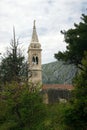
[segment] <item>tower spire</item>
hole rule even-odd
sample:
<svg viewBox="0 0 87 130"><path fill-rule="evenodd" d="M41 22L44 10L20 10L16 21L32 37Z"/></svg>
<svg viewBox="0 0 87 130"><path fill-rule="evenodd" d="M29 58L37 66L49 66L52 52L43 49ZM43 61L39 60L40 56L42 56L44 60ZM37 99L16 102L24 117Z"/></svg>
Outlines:
<svg viewBox="0 0 87 130"><path fill-rule="evenodd" d="M33 30L31 42L39 42L36 30L35 21L36 23L35 19L33 25Z"/></svg>
<svg viewBox="0 0 87 130"><path fill-rule="evenodd" d="M35 25L36 20L34 20L34 28L36 28Z"/></svg>

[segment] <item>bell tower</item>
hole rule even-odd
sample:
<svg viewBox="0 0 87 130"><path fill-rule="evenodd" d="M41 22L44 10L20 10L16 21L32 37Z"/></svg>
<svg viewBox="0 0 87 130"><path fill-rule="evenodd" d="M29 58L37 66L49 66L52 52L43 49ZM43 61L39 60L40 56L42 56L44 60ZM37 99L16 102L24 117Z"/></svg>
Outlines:
<svg viewBox="0 0 87 130"><path fill-rule="evenodd" d="M32 82L33 84L40 83L42 84L42 75L41 60L41 53L42 49L41 48L41 44L39 42L36 30L35 21L34 19L33 29L31 41L28 49L28 65L29 63L28 68L28 72L29 70L28 75L28 82Z"/></svg>

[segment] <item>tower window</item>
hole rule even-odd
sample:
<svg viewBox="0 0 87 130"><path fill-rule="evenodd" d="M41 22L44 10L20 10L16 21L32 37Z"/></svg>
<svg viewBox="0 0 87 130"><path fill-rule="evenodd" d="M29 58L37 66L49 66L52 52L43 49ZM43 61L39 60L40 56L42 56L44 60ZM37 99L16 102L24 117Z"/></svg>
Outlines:
<svg viewBox="0 0 87 130"><path fill-rule="evenodd" d="M36 55L36 64L38 64L38 57Z"/></svg>
<svg viewBox="0 0 87 130"><path fill-rule="evenodd" d="M34 64L38 64L38 57L37 56L33 56L32 59L32 63Z"/></svg>
<svg viewBox="0 0 87 130"><path fill-rule="evenodd" d="M32 62L33 63L35 63L35 57L33 55Z"/></svg>

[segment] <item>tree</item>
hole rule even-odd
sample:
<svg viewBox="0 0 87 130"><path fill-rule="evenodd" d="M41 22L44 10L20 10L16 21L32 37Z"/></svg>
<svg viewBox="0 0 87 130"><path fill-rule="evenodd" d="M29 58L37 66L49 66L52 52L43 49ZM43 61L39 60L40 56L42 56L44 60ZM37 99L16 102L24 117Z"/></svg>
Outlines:
<svg viewBox="0 0 87 130"><path fill-rule="evenodd" d="M0 94L0 130L42 130L40 129L44 130L44 122L46 113L45 104L43 104L43 102L41 94L37 91L33 92L29 91L30 86L29 86L25 84L21 86L16 82L14 82L10 84L6 84L3 90Z"/></svg>
<svg viewBox="0 0 87 130"><path fill-rule="evenodd" d="M74 82L74 87L75 87L73 91L73 96L71 101L69 105L66 109L64 115L64 123L65 123L67 127L66 129L69 130L67 129L72 130L78 130L76 129L83 130L87 130L87 52L85 52L85 56L82 61L83 62L81 62L84 67L84 72L82 69L81 72L75 77Z"/></svg>
<svg viewBox="0 0 87 130"><path fill-rule="evenodd" d="M11 42L9 50L7 50L6 56L2 58L1 64L0 67L0 80L4 83L14 81L20 82L22 76L21 73L22 75L22 70L24 66L24 57L21 50L19 48L19 43L18 38L16 41L15 34L15 30L13 27L13 40Z"/></svg>
<svg viewBox="0 0 87 130"><path fill-rule="evenodd" d="M69 63L75 64L80 70L77 75L74 79L73 83L74 89L72 93L72 97L71 100L67 106L64 111L63 121L66 127L65 129L68 130L78 130L76 129L83 130L87 130L87 15L85 15L83 14L81 19L83 20L78 24L74 24L75 28L74 29L70 29L67 31L61 31L64 35L65 41L67 44L67 48L65 52L58 52L58 54L55 54L55 57L56 59L65 61Z"/></svg>
<svg viewBox="0 0 87 130"><path fill-rule="evenodd" d="M74 64L81 69L82 69L82 65L81 61L83 57L84 53L85 50L86 52L87 48L87 15L83 14L82 15L81 19L82 21L78 24L74 24L75 29L74 27L74 29L70 29L67 31L61 31L62 34L64 34L65 41L67 44L66 51L64 52L59 51L56 55L55 53L55 58L59 60L67 61L68 62Z"/></svg>

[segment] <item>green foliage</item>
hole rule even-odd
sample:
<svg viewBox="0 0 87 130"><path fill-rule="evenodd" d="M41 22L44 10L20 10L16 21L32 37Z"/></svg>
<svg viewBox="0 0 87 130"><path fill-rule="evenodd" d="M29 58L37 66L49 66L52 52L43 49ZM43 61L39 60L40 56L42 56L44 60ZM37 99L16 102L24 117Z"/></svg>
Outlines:
<svg viewBox="0 0 87 130"><path fill-rule="evenodd" d="M67 44L67 50L64 52L58 52L58 54L55 54L55 58L59 60L68 61L66 62L72 63L76 65L81 68L82 66L80 65L82 65L81 61L84 55L84 51L86 51L87 49L87 15L82 14L82 19L81 17L82 21L78 24L74 24L75 28L74 29L70 29L67 31L61 31L63 35L64 34L65 41Z"/></svg>
<svg viewBox="0 0 87 130"><path fill-rule="evenodd" d="M19 82L24 79L23 78L23 77L27 77L27 72L28 74L27 67L27 63L24 62L24 57L22 53L22 49L21 52L19 46L19 42L20 41L16 40L15 35L15 31L13 32L14 36L14 37L10 44L9 50L6 51L6 53L5 58L3 55L0 65L0 83L3 83L15 81Z"/></svg>
<svg viewBox="0 0 87 130"><path fill-rule="evenodd" d="M63 121L62 122L63 118L63 113L64 109L67 104L63 103L65 104L61 103L63 104L59 103L61 104L58 103L53 104L51 106L51 104L47 106L48 110L47 108L48 115L47 113L47 117L45 121L45 125L47 129L48 130L64 130L65 127Z"/></svg>
<svg viewBox="0 0 87 130"><path fill-rule="evenodd" d="M82 61L82 65L84 66L83 70L78 74L74 80L74 84L75 88L73 91L73 95L72 100L69 106L65 108L67 109L65 110L64 115L64 121L66 125L66 130L86 130L87 128L87 52L85 52L85 56Z"/></svg>
<svg viewBox="0 0 87 130"><path fill-rule="evenodd" d="M84 15L83 13L82 18L82 22L81 22L78 24L74 24L75 28L74 29L70 29L67 31L61 32L63 33L65 38L65 42L67 43L67 50L64 52L60 52L57 54L55 54L55 58L59 60L63 60L69 62L67 63L72 63L76 65L79 69L80 68L79 72L75 78L74 77L73 86L75 87L72 93L73 96L72 99L68 105L66 106L64 111L63 112L63 121L62 119L64 126L64 130L86 130L87 128L87 15ZM85 57L84 55L85 53Z"/></svg>
<svg viewBox="0 0 87 130"><path fill-rule="evenodd" d="M5 83L6 82L17 81L21 78L18 77L20 77L20 73L22 64L24 57L16 56L15 58L13 54L14 53L10 54L6 57L2 59L0 69L1 75L0 73L1 81Z"/></svg>
<svg viewBox="0 0 87 130"><path fill-rule="evenodd" d="M47 105L43 103L42 95L41 94L38 90L34 92L30 91L31 86L29 86L26 84L22 85L22 86L17 83L18 82L14 82L10 84L6 84L6 85L3 90L0 94L0 130L64 130L65 126L62 120L64 119L63 115L65 107L68 104L60 104L58 103L50 105L49 104Z"/></svg>
<svg viewBox="0 0 87 130"><path fill-rule="evenodd" d="M29 90L29 86L23 85L25 86L18 85L20 84L13 82L15 83L9 84L8 83L0 94L0 126L0 130L39 130L41 128L43 130L43 122L45 118L46 111L45 106L45 104L43 104L43 101L41 96L38 91L34 92L30 92Z"/></svg>

